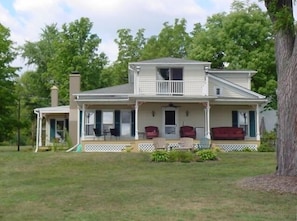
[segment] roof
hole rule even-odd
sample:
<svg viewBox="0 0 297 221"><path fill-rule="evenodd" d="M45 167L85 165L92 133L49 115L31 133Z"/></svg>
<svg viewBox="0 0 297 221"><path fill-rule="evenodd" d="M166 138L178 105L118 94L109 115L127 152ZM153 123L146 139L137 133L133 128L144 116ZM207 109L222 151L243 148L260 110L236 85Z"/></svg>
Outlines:
<svg viewBox="0 0 297 221"><path fill-rule="evenodd" d="M207 73L216 74L227 74L225 73L230 74L249 74L253 75L257 73L257 71L253 70L237 70L221 69L210 69L206 70Z"/></svg>
<svg viewBox="0 0 297 221"><path fill-rule="evenodd" d="M200 61L192 60L181 58L163 57L165 58L159 58L155 59L147 60L136 62L131 62L130 64L134 65L147 64L163 64L161 65L168 64L205 64L209 65L212 63L210 62Z"/></svg>
<svg viewBox="0 0 297 221"><path fill-rule="evenodd" d="M43 113L69 113L70 108L68 104L67 106L62 106L50 107L46 107L38 108L34 109L35 114L36 112Z"/></svg>
<svg viewBox="0 0 297 221"><path fill-rule="evenodd" d="M134 92L134 85L132 84L121 84L123 85L119 85L103 88L86 91L81 92L74 95L87 95L104 94L133 94Z"/></svg>

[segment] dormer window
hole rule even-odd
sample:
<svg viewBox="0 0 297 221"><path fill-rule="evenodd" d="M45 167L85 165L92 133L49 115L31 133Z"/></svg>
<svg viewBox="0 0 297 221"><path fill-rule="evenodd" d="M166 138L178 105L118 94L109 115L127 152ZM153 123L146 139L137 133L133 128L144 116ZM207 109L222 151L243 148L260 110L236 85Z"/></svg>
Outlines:
<svg viewBox="0 0 297 221"><path fill-rule="evenodd" d="M214 89L216 97L217 96L221 96L222 94L222 88L218 87L215 87Z"/></svg>

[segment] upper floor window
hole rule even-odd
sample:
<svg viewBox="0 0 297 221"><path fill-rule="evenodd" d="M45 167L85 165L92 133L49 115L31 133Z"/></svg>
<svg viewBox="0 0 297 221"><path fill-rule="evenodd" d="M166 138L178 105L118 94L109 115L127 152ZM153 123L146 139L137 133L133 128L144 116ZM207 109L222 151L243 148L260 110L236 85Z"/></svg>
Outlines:
<svg viewBox="0 0 297 221"><path fill-rule="evenodd" d="M158 68L157 71L157 80L183 80L183 68Z"/></svg>

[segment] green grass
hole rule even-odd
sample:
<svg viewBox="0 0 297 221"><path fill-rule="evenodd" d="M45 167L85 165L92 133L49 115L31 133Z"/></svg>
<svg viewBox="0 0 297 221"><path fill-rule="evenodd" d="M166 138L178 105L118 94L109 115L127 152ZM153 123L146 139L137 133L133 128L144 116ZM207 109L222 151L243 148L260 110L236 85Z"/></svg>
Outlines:
<svg viewBox="0 0 297 221"><path fill-rule="evenodd" d="M236 182L246 177L264 174L273 173L275 169L275 153L242 152L220 153L218 161L183 163L158 163L150 162L150 155L146 153L81 153L47 152L34 153L29 151L16 152L2 149L0 153L0 220L4 221L49 220L82 220L86 221L101 220L172 220L181 221L185 220L254 221L262 221L296 220L297 206L297 195L245 190L237 187Z"/></svg>

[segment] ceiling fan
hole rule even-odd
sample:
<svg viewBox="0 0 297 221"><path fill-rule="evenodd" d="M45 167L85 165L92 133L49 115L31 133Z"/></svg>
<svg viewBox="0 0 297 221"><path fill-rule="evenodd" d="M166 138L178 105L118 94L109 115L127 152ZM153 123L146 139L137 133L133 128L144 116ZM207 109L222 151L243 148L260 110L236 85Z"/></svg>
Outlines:
<svg viewBox="0 0 297 221"><path fill-rule="evenodd" d="M163 106L166 107L171 107L176 108L181 106L174 105L174 104L170 102L167 106Z"/></svg>

